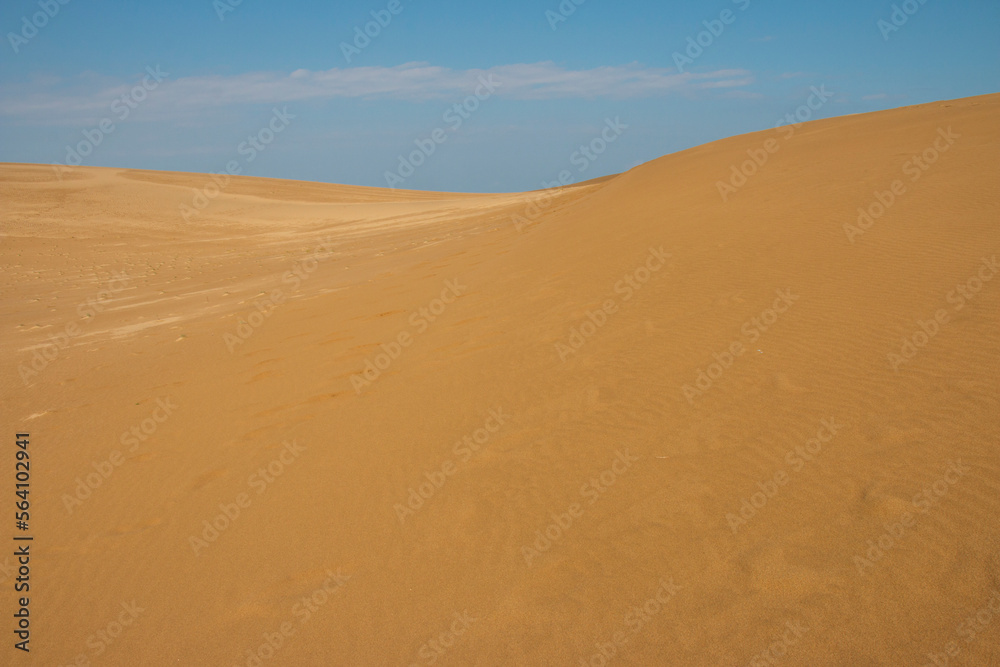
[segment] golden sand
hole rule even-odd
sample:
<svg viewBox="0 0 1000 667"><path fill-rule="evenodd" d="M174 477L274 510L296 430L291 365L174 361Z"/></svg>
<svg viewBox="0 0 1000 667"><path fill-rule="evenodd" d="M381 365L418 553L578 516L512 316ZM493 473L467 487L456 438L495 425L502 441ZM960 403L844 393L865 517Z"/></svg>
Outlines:
<svg viewBox="0 0 1000 667"><path fill-rule="evenodd" d="M17 663L47 665L875 665L1000 664L1000 280L996 279L1000 249L1000 94L807 123L790 134L767 130L672 154L620 175L549 193L478 195L411 192L239 177L212 187L209 175L79 167L59 178L49 166L0 164L2 416L11 471L17 432L31 433L31 653ZM4 635L13 644L15 557L2 564ZM195 213L186 210L205 187L213 196ZM13 471L0 490L13 500Z"/></svg>

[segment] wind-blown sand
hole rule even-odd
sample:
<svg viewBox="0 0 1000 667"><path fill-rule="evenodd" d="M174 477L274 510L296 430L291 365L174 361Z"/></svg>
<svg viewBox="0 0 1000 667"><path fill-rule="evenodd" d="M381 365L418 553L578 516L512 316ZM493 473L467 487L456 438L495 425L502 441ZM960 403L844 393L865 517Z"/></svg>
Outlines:
<svg viewBox="0 0 1000 667"><path fill-rule="evenodd" d="M30 432L32 491L31 654L3 648L4 664L85 665L534 665L924 665L932 653L961 665L1000 665L1000 280L994 275L1000 248L1000 94L809 123L797 129L739 136L661 158L622 175L560 190L529 210L539 193L491 195L421 193L238 177L189 221L179 211L211 179L205 175L79 167L59 180L49 166L0 164L2 410L7 465L13 470L15 432ZM716 184L771 138L780 148L724 202ZM13 556L2 562L4 635L13 644ZM848 227L898 180L895 202L865 229ZM945 150L924 170L910 161L936 144ZM0 491L13 501L12 471Z"/></svg>

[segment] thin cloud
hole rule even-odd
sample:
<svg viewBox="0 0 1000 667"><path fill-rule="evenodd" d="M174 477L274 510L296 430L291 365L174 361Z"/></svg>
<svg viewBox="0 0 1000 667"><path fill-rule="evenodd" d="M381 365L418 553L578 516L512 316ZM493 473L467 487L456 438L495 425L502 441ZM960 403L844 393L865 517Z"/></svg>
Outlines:
<svg viewBox="0 0 1000 667"><path fill-rule="evenodd" d="M738 90L732 90L722 94L723 97L732 99L753 100L766 99L763 94L755 92L736 89Z"/></svg>
<svg viewBox="0 0 1000 667"><path fill-rule="evenodd" d="M698 88L708 89L727 88L735 88L745 86L751 84L753 81L753 77L743 77L738 79L725 79L718 81L709 81L696 84Z"/></svg>
<svg viewBox="0 0 1000 667"><path fill-rule="evenodd" d="M168 76L151 96L157 98L148 105L156 108L156 116L181 116L208 109L232 105L275 104L342 98L407 100L411 101L452 100L473 94L482 79L498 83L495 95L518 100L640 98L700 90L749 86L754 80L748 71L734 69L703 73L678 73L674 70L636 65L602 67L575 71L547 62L531 64L512 64L483 69L458 70L421 63L409 63L393 67L336 68L324 71L296 70L290 73L254 72L230 76L216 75L173 78ZM0 115L38 122L53 122L105 115L112 102L128 92L137 81L107 83L82 90L78 82L41 81L0 87Z"/></svg>

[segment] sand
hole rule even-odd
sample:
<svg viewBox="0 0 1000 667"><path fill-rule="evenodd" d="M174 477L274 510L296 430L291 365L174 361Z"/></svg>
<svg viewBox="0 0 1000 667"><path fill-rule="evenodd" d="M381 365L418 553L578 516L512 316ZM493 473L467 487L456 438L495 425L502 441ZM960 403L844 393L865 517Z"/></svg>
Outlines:
<svg viewBox="0 0 1000 667"><path fill-rule="evenodd" d="M15 556L3 561L4 664L85 665L853 665L1000 665L1000 266L1000 168L1000 94L819 121L731 138L668 156L606 179L541 195L423 193L239 177L210 188L202 210L186 210L213 179L207 175L80 167L58 177L48 165L0 164L2 409L7 467L13 470L17 432L31 433L31 654L13 649ZM0 490L15 501L12 471Z"/></svg>

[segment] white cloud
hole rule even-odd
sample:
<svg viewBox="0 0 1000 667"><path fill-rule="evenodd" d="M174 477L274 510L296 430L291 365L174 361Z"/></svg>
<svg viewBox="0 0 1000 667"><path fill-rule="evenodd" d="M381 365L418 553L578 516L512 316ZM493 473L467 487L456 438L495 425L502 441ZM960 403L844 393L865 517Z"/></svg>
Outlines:
<svg viewBox="0 0 1000 667"><path fill-rule="evenodd" d="M347 98L412 100L456 100L475 92L481 76L499 84L495 95L512 99L531 100L566 98L636 98L709 89L744 87L754 81L746 70L722 70L705 73L678 73L674 70L636 65L599 67L585 70L570 70L550 62L527 64L512 64L483 69L458 70L421 63L409 63L393 67L336 68L324 71L296 70L290 73L254 72L228 76L218 75L166 78L152 96L158 116L184 116L208 109L240 104L288 104L299 101ZM46 79L0 87L0 115L36 122L56 122L95 118L106 115L112 102L128 92L139 80L110 82L105 78L92 77L89 86Z"/></svg>

